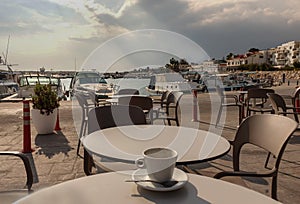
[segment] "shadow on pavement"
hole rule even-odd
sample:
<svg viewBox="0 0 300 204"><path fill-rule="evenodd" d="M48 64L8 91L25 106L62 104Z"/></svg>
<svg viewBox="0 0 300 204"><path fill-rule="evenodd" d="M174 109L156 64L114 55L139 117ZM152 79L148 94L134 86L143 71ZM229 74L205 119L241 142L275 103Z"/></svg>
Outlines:
<svg viewBox="0 0 300 204"><path fill-rule="evenodd" d="M73 148L68 144L70 143L65 136L61 131L59 131L56 133L46 135L42 135L38 134L35 139L35 144L38 148L36 152L36 154L42 155L43 154L49 158L52 158L54 155L62 153L66 155L68 155L68 152L72 150Z"/></svg>
<svg viewBox="0 0 300 204"><path fill-rule="evenodd" d="M300 135L296 135L296 136L291 137L289 141L290 144L300 144Z"/></svg>

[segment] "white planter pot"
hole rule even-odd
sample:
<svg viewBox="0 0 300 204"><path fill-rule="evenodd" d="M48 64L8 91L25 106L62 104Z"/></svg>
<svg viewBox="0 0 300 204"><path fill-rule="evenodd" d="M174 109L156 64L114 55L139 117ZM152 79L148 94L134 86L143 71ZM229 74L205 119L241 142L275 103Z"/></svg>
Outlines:
<svg viewBox="0 0 300 204"><path fill-rule="evenodd" d="M54 128L55 128L57 116L57 109L54 110L52 114L51 112L49 115L40 113L40 110L36 109L32 109L31 111L32 121L34 125L36 130L37 130L38 134L49 134L53 133Z"/></svg>

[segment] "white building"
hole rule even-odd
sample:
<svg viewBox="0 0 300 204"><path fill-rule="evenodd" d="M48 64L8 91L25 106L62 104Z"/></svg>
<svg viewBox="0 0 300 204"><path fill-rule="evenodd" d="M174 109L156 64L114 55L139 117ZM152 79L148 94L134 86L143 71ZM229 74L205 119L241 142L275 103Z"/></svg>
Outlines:
<svg viewBox="0 0 300 204"><path fill-rule="evenodd" d="M229 69L233 69L238 67L242 65L258 64L259 65L266 63L266 64L270 64L276 67L281 68L287 66L293 66L293 63L297 61L300 62L300 41L292 41L285 43L276 47L277 48L272 48L265 50L261 50L257 52L253 52L247 53L244 55L237 55L232 58L227 60L227 68Z"/></svg>
<svg viewBox="0 0 300 204"><path fill-rule="evenodd" d="M246 60L247 56L245 55L239 55L232 57L233 58L227 60L227 68L236 68L242 65L246 64Z"/></svg>
<svg viewBox="0 0 300 204"><path fill-rule="evenodd" d="M272 65L276 64L275 63L275 54L277 49L275 48L271 48L265 51L267 51L267 63L271 64Z"/></svg>
<svg viewBox="0 0 300 204"><path fill-rule="evenodd" d="M273 65L276 66L281 67L288 66L292 66L295 61L299 61L300 63L300 54L299 56L300 48L300 41L292 41L285 43L276 47L276 51L274 54L274 60Z"/></svg>
<svg viewBox="0 0 300 204"><path fill-rule="evenodd" d="M244 55L237 55L232 58L227 60L227 68L236 68L242 65L256 64L260 65L268 62L269 55L267 50L260 50L262 51L253 52L249 52Z"/></svg>
<svg viewBox="0 0 300 204"><path fill-rule="evenodd" d="M266 50L260 50L260 51L252 53L248 53L246 54L247 56L245 60L245 64L256 64L260 65L266 63L268 63L268 51Z"/></svg>
<svg viewBox="0 0 300 204"><path fill-rule="evenodd" d="M195 71L200 72L204 72L215 73L219 71L220 71L222 65L218 62L215 60L207 60L205 61L201 64L197 65L193 65L192 68Z"/></svg>

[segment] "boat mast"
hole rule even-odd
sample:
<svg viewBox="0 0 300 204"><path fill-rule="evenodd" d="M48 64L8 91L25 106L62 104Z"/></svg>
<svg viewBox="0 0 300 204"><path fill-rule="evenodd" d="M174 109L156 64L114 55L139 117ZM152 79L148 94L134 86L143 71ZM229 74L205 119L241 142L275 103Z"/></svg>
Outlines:
<svg viewBox="0 0 300 204"><path fill-rule="evenodd" d="M10 36L9 34L8 38L6 50L6 51L5 55L4 53L2 53L4 58L4 61L2 60L3 65L6 65L9 72L10 71L12 74L13 72L13 71L11 67L12 66L14 66L12 64L8 64L8 54L9 48Z"/></svg>
<svg viewBox="0 0 300 204"><path fill-rule="evenodd" d="M10 36L9 34L8 39L6 51L5 60L5 65L7 65L7 61L9 46Z"/></svg>

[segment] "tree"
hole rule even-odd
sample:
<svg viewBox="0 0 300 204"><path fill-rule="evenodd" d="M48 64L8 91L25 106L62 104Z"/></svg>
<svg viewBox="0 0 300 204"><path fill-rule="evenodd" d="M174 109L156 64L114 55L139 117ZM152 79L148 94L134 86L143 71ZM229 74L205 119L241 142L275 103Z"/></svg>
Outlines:
<svg viewBox="0 0 300 204"><path fill-rule="evenodd" d="M184 65L189 65L189 63L184 59L180 59L180 60L179 64Z"/></svg>
<svg viewBox="0 0 300 204"><path fill-rule="evenodd" d="M299 61L295 61L293 64L294 68L300 68L300 62Z"/></svg>
<svg viewBox="0 0 300 204"><path fill-rule="evenodd" d="M189 66L181 66L184 65L189 65L189 63L185 60L187 59L180 59L179 61L173 58L173 57L170 59L170 63L165 65L166 68L171 70L175 72L176 72L182 71L182 67L183 68L187 69L185 68Z"/></svg>
<svg viewBox="0 0 300 204"><path fill-rule="evenodd" d="M170 60L170 64L173 65L179 64L178 60L177 60L172 57Z"/></svg>
<svg viewBox="0 0 300 204"><path fill-rule="evenodd" d="M180 71L179 68L179 61L175 59L173 57L170 59L170 63L165 65L165 66L167 69L171 69L172 71L179 72Z"/></svg>
<svg viewBox="0 0 300 204"><path fill-rule="evenodd" d="M255 53L253 52L258 52L260 50L257 48L251 48L247 51L250 52Z"/></svg>
<svg viewBox="0 0 300 204"><path fill-rule="evenodd" d="M230 60L234 55L233 53L229 53L226 57L226 60Z"/></svg>

